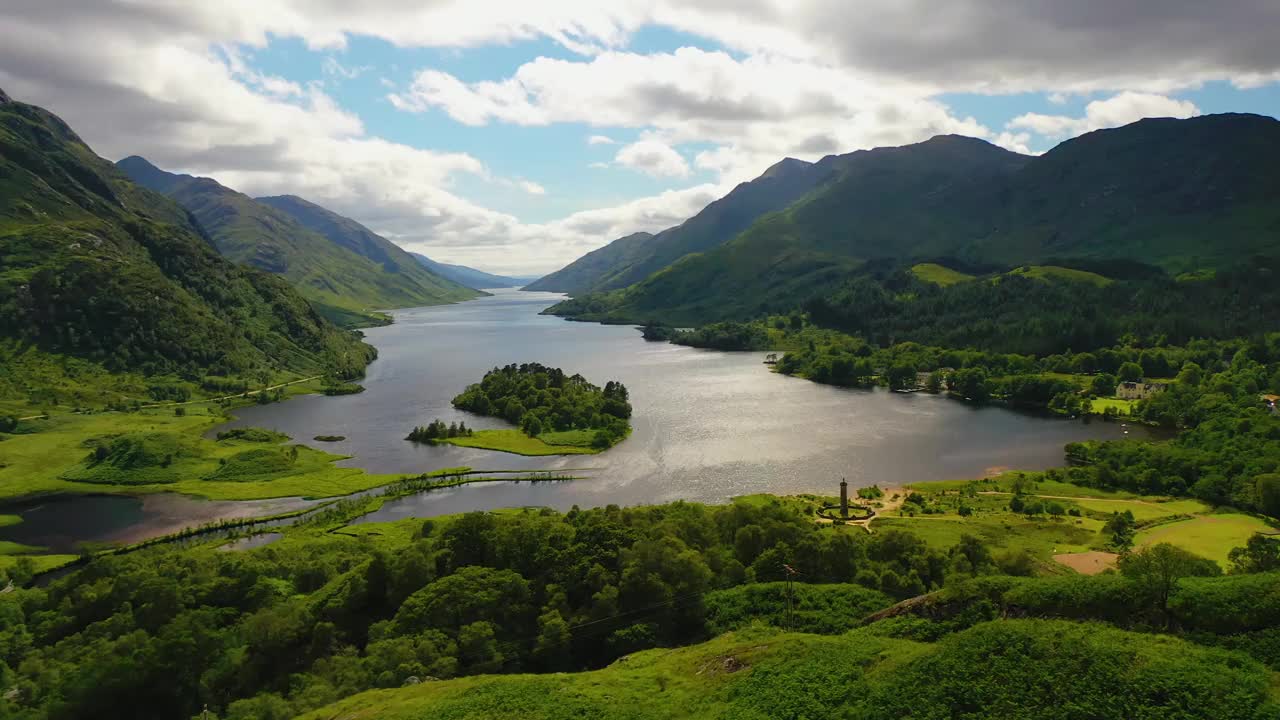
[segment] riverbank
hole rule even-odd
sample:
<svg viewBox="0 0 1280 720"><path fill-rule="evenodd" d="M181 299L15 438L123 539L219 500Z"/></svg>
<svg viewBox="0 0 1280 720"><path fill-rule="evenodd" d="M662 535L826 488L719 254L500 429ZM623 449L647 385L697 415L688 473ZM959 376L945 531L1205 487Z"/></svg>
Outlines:
<svg viewBox="0 0 1280 720"><path fill-rule="evenodd" d="M40 554L43 548L0 541L0 570L7 570L26 559L29 572L36 576L86 563L93 557L125 554L152 547L185 543L202 545L251 536L269 530L283 531L297 523L325 524L340 527L375 512L386 502L413 495L481 483L526 483L561 482L584 479L575 471L555 473L524 473L517 471L487 471L468 468L448 468L410 477L404 477L381 487L287 511L256 516L233 517L185 527L177 531L153 536L131 543L106 545L86 544L78 554ZM13 524L13 516L3 515L0 519L6 524Z"/></svg>

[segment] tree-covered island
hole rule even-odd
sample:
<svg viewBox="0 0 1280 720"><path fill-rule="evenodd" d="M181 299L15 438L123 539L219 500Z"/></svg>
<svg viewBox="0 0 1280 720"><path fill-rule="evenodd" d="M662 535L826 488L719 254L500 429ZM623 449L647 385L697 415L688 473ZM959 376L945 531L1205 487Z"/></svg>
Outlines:
<svg viewBox="0 0 1280 720"><path fill-rule="evenodd" d="M414 442L442 443L528 455L586 454L604 451L627 437L631 430L629 420L632 410L627 389L622 383L609 381L601 389L578 374L567 376L563 370L534 363L508 365L488 371L480 382L469 386L451 401L456 408L480 415L502 418L519 429L472 430L461 424L446 426L440 419L424 427L415 427L406 439Z"/></svg>

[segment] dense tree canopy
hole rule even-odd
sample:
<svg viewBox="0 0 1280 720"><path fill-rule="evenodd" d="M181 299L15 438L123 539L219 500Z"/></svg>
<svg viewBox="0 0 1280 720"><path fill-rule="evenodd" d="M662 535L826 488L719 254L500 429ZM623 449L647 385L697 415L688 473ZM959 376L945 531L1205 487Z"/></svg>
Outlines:
<svg viewBox="0 0 1280 720"><path fill-rule="evenodd" d="M577 430L594 430L609 446L627 434L632 410L627 389L623 384L609 380L603 388L592 384L580 375L567 376L561 369L546 367L536 362L495 368L486 374L480 383L472 385L452 400L455 407L482 415L500 417L519 427L532 437L547 432Z"/></svg>

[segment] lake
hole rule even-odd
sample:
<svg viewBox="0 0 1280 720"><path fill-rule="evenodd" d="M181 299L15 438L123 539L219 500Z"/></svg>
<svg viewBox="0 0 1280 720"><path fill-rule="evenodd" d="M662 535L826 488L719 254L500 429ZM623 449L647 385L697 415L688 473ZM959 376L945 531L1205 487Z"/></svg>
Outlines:
<svg viewBox="0 0 1280 720"><path fill-rule="evenodd" d="M776 374L762 363L765 353L725 353L644 341L634 327L579 323L537 314L563 296L495 289L492 296L454 305L394 311L395 324L365 331L380 358L368 368L364 393L339 397L306 396L278 404L242 408L229 426L274 428L310 445L353 457L340 463L378 473L417 473L464 465L482 470L580 470L588 479L567 483L488 483L432 492L390 502L366 521L530 505L558 507L667 502L680 499L716 503L747 493L835 492L842 477L857 486L982 476L1000 469L1040 469L1063 464L1063 445L1072 441L1122 437L1119 424L1058 419L991 407L975 407L938 396L837 388ZM602 455L536 458L448 446L416 445L403 439L411 428L438 419L479 428L507 426L502 421L453 410L450 399L494 366L535 361L582 375L599 386L612 379L627 385L634 408L632 437ZM331 444L310 441L315 435L342 435L347 439Z"/></svg>

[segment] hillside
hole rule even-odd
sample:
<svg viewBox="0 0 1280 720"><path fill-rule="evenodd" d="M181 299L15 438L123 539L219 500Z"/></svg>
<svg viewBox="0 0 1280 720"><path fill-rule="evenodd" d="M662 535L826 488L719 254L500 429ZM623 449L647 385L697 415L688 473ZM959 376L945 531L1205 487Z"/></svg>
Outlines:
<svg viewBox="0 0 1280 720"><path fill-rule="evenodd" d="M621 238L531 285L528 289L575 293L609 291L633 285L685 256L714 248L729 240L764 215L787 207L837 172L849 156L829 156L815 164L788 157L777 163L756 179L740 184L724 197L712 203L684 223L651 236L644 232Z"/></svg>
<svg viewBox="0 0 1280 720"><path fill-rule="evenodd" d="M1121 717L1106 710L1122 708L1124 717L1265 718L1278 710L1268 694L1269 673L1258 663L1175 639L1119 631L1100 625L1038 620L1004 620L979 625L934 643L890 637L877 626L834 637L789 633L758 627L685 648L643 651L595 672L541 675L489 675L420 683L399 689L370 691L302 716L313 720L376 718L387 720L498 718L518 708L520 718L752 718L767 719L837 717L865 719L978 717L987 718L1031 718Z"/></svg>
<svg viewBox="0 0 1280 720"><path fill-rule="evenodd" d="M478 289L422 264L415 256L357 222L297 196L284 195L257 198L258 201L288 214L308 229L318 233L336 244L380 265L385 272L399 275L407 281L416 282L427 294L437 294L442 297L455 297L465 294L467 290Z"/></svg>
<svg viewBox="0 0 1280 720"><path fill-rule="evenodd" d="M493 288L522 287L530 282L529 278L512 277L493 274L462 265L452 264L439 262L419 253L410 253L414 260L434 273L461 285L478 290Z"/></svg>
<svg viewBox="0 0 1280 720"><path fill-rule="evenodd" d="M44 109L13 101L0 92L0 336L11 341L2 346L4 356L22 352L26 364L70 356L90 361L91 366L77 366L76 374L85 379L103 369L152 375L271 377L280 372L313 374L333 370L352 373L367 364L373 349L322 319L289 284L268 274L234 265L221 257L173 202L133 183L111 163L95 155L65 123ZM14 386L18 392L36 393L38 383L30 375Z"/></svg>
<svg viewBox="0 0 1280 720"><path fill-rule="evenodd" d="M628 267L647 255L649 245L656 236L646 232L638 232L617 239L602 247L588 253L564 268L544 276L523 289L531 291L559 292L575 294L589 291L618 268Z"/></svg>
<svg viewBox="0 0 1280 720"><path fill-rule="evenodd" d="M303 200L286 197L272 199L288 211L227 188L213 180L164 172L139 156L119 160L118 167L138 183L170 197L188 210L210 237L220 253L232 261L284 276L328 318L348 323L370 322L374 310L453 302L477 296L474 291L441 278L416 265L406 253L356 223Z"/></svg>
<svg viewBox="0 0 1280 720"><path fill-rule="evenodd" d="M1280 121L1253 115L1220 115L1181 120L1145 120L1117 129L1093 132L1066 142L1037 159L1017 155L972 138L940 137L914 145L854 153L841 176L785 211L762 218L731 241L709 252L686 258L620 294L593 299L594 311L572 315L642 321L654 317L685 324L751 316L796 305L812 293L845 281L866 261L888 260L900 263L949 257L980 264L1051 264L1055 258L1140 261L1172 272L1223 267L1257 254L1276 253L1280 207L1273 202L1280 189Z"/></svg>

